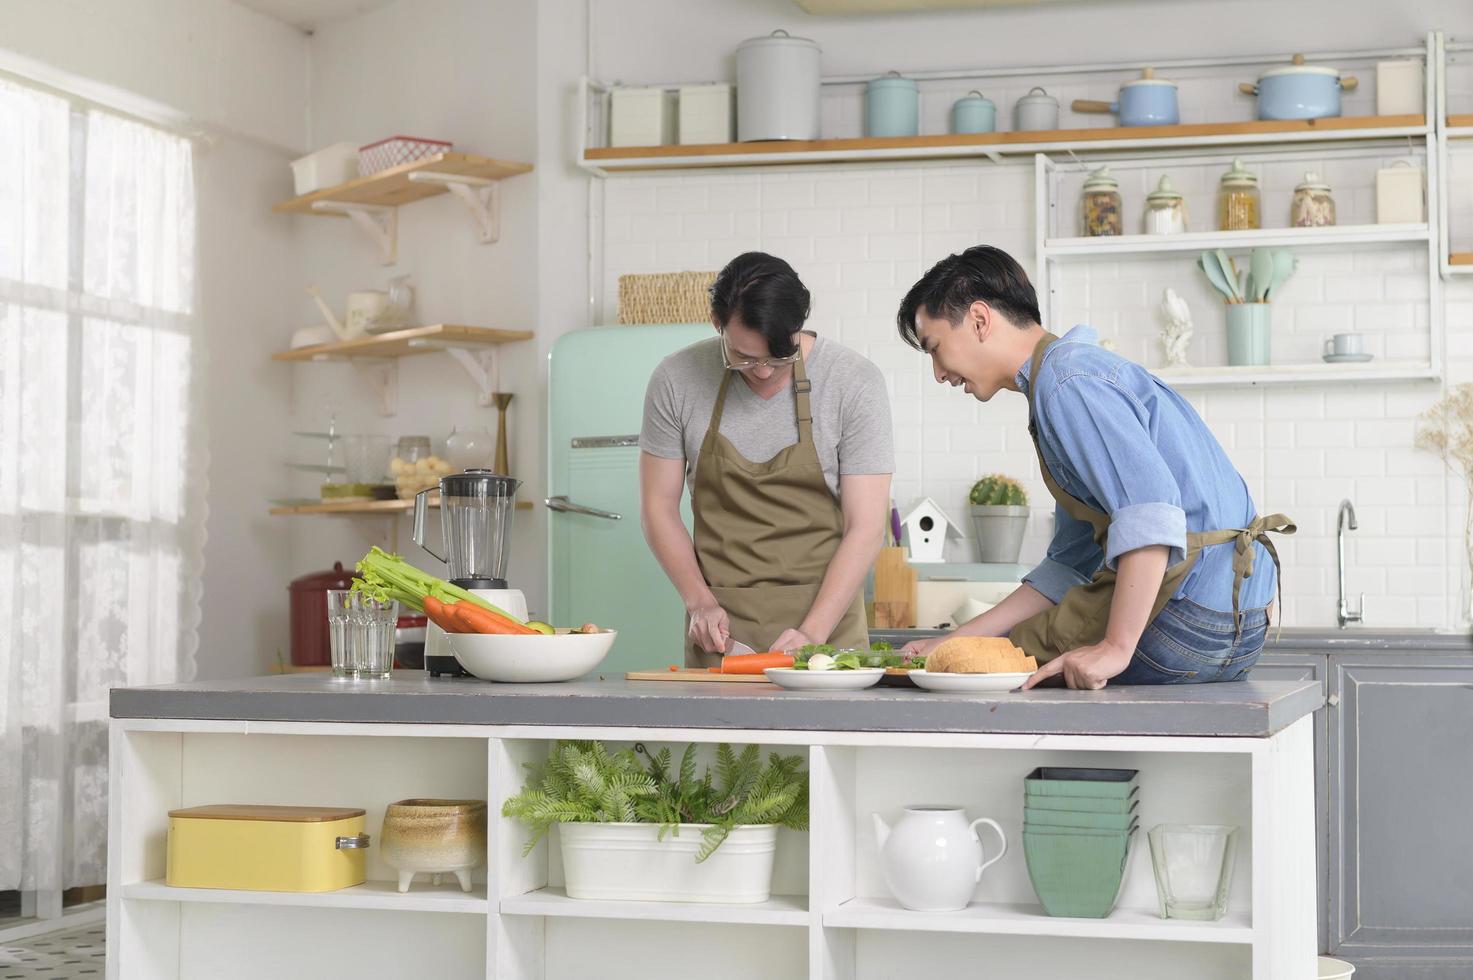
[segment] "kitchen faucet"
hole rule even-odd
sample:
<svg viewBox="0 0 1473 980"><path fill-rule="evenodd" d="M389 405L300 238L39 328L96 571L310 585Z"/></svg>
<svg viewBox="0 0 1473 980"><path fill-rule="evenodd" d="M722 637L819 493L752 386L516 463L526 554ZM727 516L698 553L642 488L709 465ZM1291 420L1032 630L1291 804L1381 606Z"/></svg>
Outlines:
<svg viewBox="0 0 1473 980"><path fill-rule="evenodd" d="M1353 611L1348 608L1345 581L1345 529L1356 530L1358 526L1355 510L1349 499L1343 499L1340 504L1337 520L1337 559L1338 581L1338 604L1337 617L1340 628L1345 628L1348 624L1363 622L1365 600L1363 592L1360 596L1358 607Z"/></svg>

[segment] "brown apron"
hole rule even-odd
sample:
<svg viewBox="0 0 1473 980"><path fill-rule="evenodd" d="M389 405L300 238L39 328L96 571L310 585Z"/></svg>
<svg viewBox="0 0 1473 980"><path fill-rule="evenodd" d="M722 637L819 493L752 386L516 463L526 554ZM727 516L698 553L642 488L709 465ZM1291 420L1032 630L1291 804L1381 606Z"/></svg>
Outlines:
<svg viewBox="0 0 1473 980"><path fill-rule="evenodd" d="M1089 583L1069 589L1060 603L1014 626L1008 638L1043 663L1071 650L1101 642L1105 636L1117 576L1115 572L1102 566ZM1153 621L1177 591L1195 564L1203 548L1231 542L1235 544L1233 594L1233 609L1236 628L1241 631L1240 591L1242 582L1252 574L1255 554L1254 541L1262 543L1279 570L1278 553L1266 533L1294 534L1296 527L1284 513L1255 518L1247 527L1187 533L1185 559L1167 569L1149 616ZM1038 444L1035 394L1044 352L1059 337L1047 332L1033 352L1029 380L1029 427L1045 484L1053 497L1069 516L1093 525L1094 539L1103 552L1106 548L1110 517L1062 490L1048 468Z"/></svg>
<svg viewBox="0 0 1473 980"><path fill-rule="evenodd" d="M731 636L764 653L785 629L798 628L817 596L824 576L843 536L843 512L826 481L813 439L809 383L801 357L792 367L798 441L764 463L747 461L719 431L725 402L735 372L726 370L697 462L692 491L695 553L702 572L718 604L728 615ZM857 594L827 641L838 646L866 646L869 638L861 594ZM716 666L722 657L702 650L687 633L685 665Z"/></svg>

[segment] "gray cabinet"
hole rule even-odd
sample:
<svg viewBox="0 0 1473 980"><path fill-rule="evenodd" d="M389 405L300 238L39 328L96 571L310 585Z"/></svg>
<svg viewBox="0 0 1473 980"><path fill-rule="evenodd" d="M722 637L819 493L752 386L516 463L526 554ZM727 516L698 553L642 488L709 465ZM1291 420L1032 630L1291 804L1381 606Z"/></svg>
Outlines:
<svg viewBox="0 0 1473 980"><path fill-rule="evenodd" d="M1328 790L1330 805L1327 890L1328 951L1357 965L1356 980L1462 980L1473 977L1473 655L1386 653L1329 656Z"/></svg>

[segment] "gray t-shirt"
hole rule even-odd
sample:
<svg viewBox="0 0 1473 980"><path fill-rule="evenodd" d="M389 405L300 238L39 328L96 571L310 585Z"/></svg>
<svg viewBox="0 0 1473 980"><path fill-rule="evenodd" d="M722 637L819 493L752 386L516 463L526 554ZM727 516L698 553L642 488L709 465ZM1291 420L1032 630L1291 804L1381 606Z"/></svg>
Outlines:
<svg viewBox="0 0 1473 980"><path fill-rule="evenodd" d="M894 473L892 424L885 381L878 367L858 352L818 336L804 364L810 382L814 440L827 483L837 498L840 475ZM662 458L686 460L687 480L692 486L700 448L709 426L724 373L718 337L685 348L665 358L652 374L647 390L640 443L641 450ZM750 462L765 462L798 440L794 395L791 384L770 399L761 399L741 378L732 378L719 431Z"/></svg>

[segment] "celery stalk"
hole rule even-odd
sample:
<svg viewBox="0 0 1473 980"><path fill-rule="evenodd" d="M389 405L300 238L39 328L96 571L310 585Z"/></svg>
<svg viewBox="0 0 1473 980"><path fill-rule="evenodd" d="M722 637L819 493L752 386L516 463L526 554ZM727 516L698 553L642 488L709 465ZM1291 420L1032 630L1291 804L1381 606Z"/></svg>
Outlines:
<svg viewBox="0 0 1473 980"><path fill-rule="evenodd" d="M403 605L423 613L425 596L431 595L441 602L449 603L466 601L520 623L520 619L463 588L429 574L408 563L400 556L391 554L375 546L355 566L362 576L353 586L354 590L366 593L380 600L395 599Z"/></svg>

